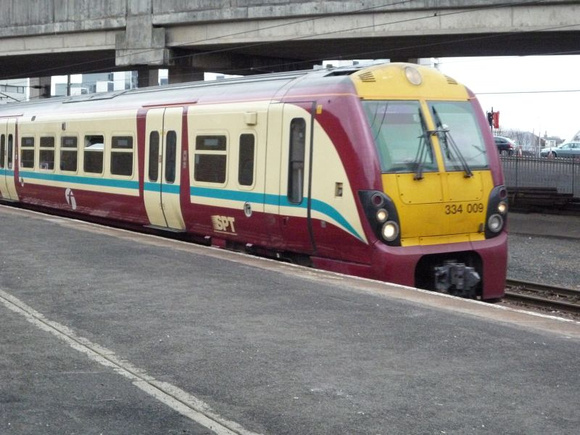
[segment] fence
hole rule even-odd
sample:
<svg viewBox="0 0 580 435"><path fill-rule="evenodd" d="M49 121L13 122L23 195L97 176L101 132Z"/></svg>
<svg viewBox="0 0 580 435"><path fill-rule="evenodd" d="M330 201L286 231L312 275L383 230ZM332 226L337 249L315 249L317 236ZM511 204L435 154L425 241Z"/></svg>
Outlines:
<svg viewBox="0 0 580 435"><path fill-rule="evenodd" d="M571 194L576 198L580 198L580 159L571 159L557 158L553 159L532 157L502 156L500 158L502 163L506 186L513 189L524 188L556 188L558 193L567 194Z"/></svg>

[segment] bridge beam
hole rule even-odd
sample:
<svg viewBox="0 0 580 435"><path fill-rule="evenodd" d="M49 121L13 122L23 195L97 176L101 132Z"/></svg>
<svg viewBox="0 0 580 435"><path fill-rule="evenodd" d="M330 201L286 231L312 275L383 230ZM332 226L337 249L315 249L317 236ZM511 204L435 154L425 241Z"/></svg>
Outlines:
<svg viewBox="0 0 580 435"><path fill-rule="evenodd" d="M33 10L20 0L2 0L3 12L0 16L0 78L9 78L134 69L140 66L188 68L228 73L250 73L305 68L326 59L358 59L509 55L577 53L580 42L580 3L569 0L520 1L516 2L467 0L422 0L385 4L384 0L366 0L362 2L307 0L197 1L169 0L104 0L97 2L89 0L44 0Z"/></svg>

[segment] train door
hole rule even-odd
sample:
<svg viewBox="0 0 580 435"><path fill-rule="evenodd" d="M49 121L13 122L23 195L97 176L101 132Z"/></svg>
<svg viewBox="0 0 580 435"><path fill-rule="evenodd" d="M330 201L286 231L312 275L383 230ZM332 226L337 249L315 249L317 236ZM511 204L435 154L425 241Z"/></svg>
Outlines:
<svg viewBox="0 0 580 435"><path fill-rule="evenodd" d="M149 110L146 116L144 201L148 217L152 226L177 231L185 231L185 225L182 213L180 200L182 139L182 118L183 108L162 108Z"/></svg>
<svg viewBox="0 0 580 435"><path fill-rule="evenodd" d="M282 124L281 153L282 159L280 179L280 198L279 213L282 237L286 242L286 249L299 251L316 252L316 247L312 226L311 214L312 204L311 198L312 182L312 165L313 129L316 103L304 102L299 105L291 104L285 104L283 108Z"/></svg>
<svg viewBox="0 0 580 435"><path fill-rule="evenodd" d="M0 121L0 196L6 200L17 200L18 198L15 185L15 178L14 173L15 167L15 162L16 124L16 119L4 119Z"/></svg>

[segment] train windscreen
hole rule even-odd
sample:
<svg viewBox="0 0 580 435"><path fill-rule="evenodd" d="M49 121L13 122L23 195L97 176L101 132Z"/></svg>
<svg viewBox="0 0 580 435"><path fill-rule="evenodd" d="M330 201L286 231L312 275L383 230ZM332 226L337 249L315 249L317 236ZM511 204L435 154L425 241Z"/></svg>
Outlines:
<svg viewBox="0 0 580 435"><path fill-rule="evenodd" d="M489 167L485 145L482 133L474 114L472 105L468 102L441 101L428 103L430 114L434 120L446 171L456 171L484 169Z"/></svg>
<svg viewBox="0 0 580 435"><path fill-rule="evenodd" d="M416 172L419 166L422 171L437 171L437 165L432 148L430 137L427 133L419 101L363 101L362 103L368 119L380 159L382 173Z"/></svg>
<svg viewBox="0 0 580 435"><path fill-rule="evenodd" d="M362 102L378 152L382 173L395 173L416 172L419 179L422 172L437 171L438 167L433 150L433 138L437 136L446 171L464 171L469 174L474 170L489 168L484 139L470 102L434 101L428 103L429 114L423 114L419 101L382 101L374 100ZM427 130L426 121L427 115L432 120L436 130Z"/></svg>

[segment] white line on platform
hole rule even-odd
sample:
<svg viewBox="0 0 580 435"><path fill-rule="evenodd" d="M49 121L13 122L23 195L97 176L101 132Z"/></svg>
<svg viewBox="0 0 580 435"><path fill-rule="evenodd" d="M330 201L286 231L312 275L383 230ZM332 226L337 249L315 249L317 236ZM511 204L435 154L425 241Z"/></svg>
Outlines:
<svg viewBox="0 0 580 435"><path fill-rule="evenodd" d="M24 317L31 323L40 329L52 334L74 349L84 354L90 359L106 367L111 368L117 373L131 381L136 386L154 398L188 418L220 435L258 435L253 432L246 430L237 423L229 421L214 413L206 403L179 388L167 383L158 381L144 371L117 357L113 352L78 335L65 326L47 319L44 315L36 311L15 297L0 289L0 302L12 311Z"/></svg>

